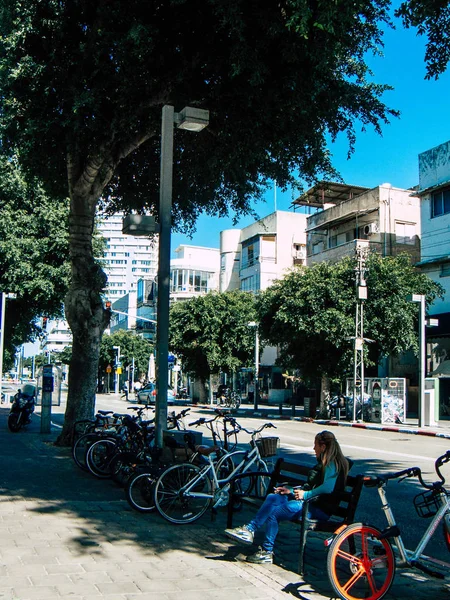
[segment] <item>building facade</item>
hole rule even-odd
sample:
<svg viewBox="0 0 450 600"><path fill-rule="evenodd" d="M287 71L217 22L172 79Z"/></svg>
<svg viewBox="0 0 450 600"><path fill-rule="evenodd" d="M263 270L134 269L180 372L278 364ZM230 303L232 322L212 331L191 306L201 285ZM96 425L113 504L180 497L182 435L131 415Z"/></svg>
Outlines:
<svg viewBox="0 0 450 600"><path fill-rule="evenodd" d="M413 191L394 187L390 184L386 183L371 189L360 186L352 186L344 184L328 182L317 184L294 202L294 206L312 207L318 211L307 218L307 266L320 262L327 261L332 263L355 253L355 240L366 240L370 248L383 256L394 256L405 252L410 255L412 263L418 262L420 255L420 201Z"/></svg>
<svg viewBox="0 0 450 600"><path fill-rule="evenodd" d="M108 277L107 288L105 293L106 299L114 302L129 293L136 293L138 280L142 278L153 280L157 274L158 260L158 235L151 238L126 235L122 233L123 213L118 213L111 216L99 215L97 227L106 243L106 247L103 259L103 268Z"/></svg>
<svg viewBox="0 0 450 600"><path fill-rule="evenodd" d="M224 292L239 289L243 291L254 293L267 289L276 279L282 278L287 271L295 265L306 265L306 214L284 211L276 211L244 228L225 230L220 233L220 291ZM286 389L281 369L275 366L277 355L277 349L273 347L265 347L259 359L259 390L268 401L274 403L283 402L289 399L291 391ZM240 386L242 391L252 385L251 375L247 374L242 379Z"/></svg>
<svg viewBox="0 0 450 600"><path fill-rule="evenodd" d="M220 235L220 292L238 289L244 291L257 292L268 288L274 280L282 277L286 270L297 264L306 264L306 215L287 211L277 211L242 229L223 230Z"/></svg>
<svg viewBox="0 0 450 600"><path fill-rule="evenodd" d="M446 295L441 299L436 299L428 311L428 316L438 320L438 325L426 329L427 347L427 374L436 377L437 418L450 420L450 141L419 154L419 187L417 192L421 202L422 228L422 239L421 258L418 264L422 272L443 286Z"/></svg>

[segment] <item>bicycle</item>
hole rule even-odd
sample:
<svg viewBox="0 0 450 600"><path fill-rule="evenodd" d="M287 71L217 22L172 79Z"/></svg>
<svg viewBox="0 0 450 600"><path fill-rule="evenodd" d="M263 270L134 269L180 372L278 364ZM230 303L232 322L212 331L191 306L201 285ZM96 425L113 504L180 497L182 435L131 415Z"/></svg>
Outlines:
<svg viewBox="0 0 450 600"><path fill-rule="evenodd" d="M165 519L173 523L182 524L194 522L202 516L211 505L215 509L228 503L230 483L236 475L248 472L254 483L260 487L255 491L262 496L266 495L268 482L268 478L261 476L256 477L252 475L251 468L255 466L259 472L268 473L267 465L261 457L258 444L256 442L257 436L266 428L276 428L272 423L266 423L256 430L250 431L240 428L250 434L252 438L251 450L247 451L226 452L219 460L216 459L217 447L198 447L198 452L207 459L207 464L202 467L189 463L174 465L165 470L157 480L155 488L155 504L158 511ZM221 475L226 472L226 476Z"/></svg>
<svg viewBox="0 0 450 600"><path fill-rule="evenodd" d="M217 394L217 405L222 407L229 408L235 410L240 407L241 401L240 397L238 393L229 389L228 387L224 386L219 386Z"/></svg>
<svg viewBox="0 0 450 600"><path fill-rule="evenodd" d="M440 470L441 466L450 461L450 450L435 461L435 469L440 481L429 484L425 483L419 467L413 467L391 474L375 477L364 477L364 484L368 487L376 487L381 501L381 506L389 526L383 531L369 524L357 523L341 528L329 546L327 561L328 575L333 588L342 600L356 600L360 599L379 600L388 592L394 579L396 566L400 568L416 568L431 576L444 579L446 574L431 568L418 559L425 560L423 552L442 521L445 540L450 553L450 494L444 487L445 479ZM406 549L392 510L387 498L386 488L389 480L396 479L402 480L417 476L422 487L429 491L417 495L414 500L414 505L419 516L433 518L415 549L411 551ZM395 557L392 541L394 542L399 558ZM442 563L449 573L450 564Z"/></svg>

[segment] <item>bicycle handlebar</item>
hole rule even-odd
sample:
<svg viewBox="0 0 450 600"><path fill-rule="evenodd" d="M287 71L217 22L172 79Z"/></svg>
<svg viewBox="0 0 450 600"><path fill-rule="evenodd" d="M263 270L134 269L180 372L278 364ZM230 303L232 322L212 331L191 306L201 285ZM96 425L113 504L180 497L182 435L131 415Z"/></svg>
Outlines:
<svg viewBox="0 0 450 600"><path fill-rule="evenodd" d="M441 481L429 484L424 481L420 467L411 467L398 472L388 474L380 476L370 477L371 476L364 477L364 485L367 487L375 487L385 485L389 480L396 479L400 479L400 481L410 477L418 477L421 486L427 489L434 489L440 487L442 487L445 482L445 478L440 471L440 467L450 461L450 449L445 454L437 458L435 462L435 469L437 474Z"/></svg>
<svg viewBox="0 0 450 600"><path fill-rule="evenodd" d="M259 433L266 428L276 428L276 426L271 423L267 423L263 424L260 428L252 431L245 428L236 423L240 430L244 431L252 436L258 433Z"/></svg>

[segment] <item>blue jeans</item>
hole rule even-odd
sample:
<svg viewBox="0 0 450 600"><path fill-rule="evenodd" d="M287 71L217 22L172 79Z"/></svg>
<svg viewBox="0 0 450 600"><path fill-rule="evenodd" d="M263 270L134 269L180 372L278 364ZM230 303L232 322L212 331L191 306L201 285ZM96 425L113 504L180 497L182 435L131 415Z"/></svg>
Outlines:
<svg viewBox="0 0 450 600"><path fill-rule="evenodd" d="M266 530L265 539L262 546L263 550L272 552L281 521L288 521L301 516L303 505L303 501L299 500L288 500L287 495L275 494L269 494L253 520L248 524L248 528L254 532L266 524ZM308 518L325 521L329 519L328 515L312 503L309 506Z"/></svg>

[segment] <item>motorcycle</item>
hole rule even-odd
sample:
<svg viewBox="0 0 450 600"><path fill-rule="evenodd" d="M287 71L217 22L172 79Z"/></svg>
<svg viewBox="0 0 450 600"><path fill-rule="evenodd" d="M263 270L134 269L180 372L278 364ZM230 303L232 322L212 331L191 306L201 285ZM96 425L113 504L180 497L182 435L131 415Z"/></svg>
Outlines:
<svg viewBox="0 0 450 600"><path fill-rule="evenodd" d="M12 404L8 418L8 427L10 431L14 433L20 431L20 429L31 422L31 416L35 409L36 399L36 390L34 386L30 384L26 384L13 396Z"/></svg>

